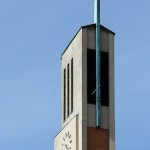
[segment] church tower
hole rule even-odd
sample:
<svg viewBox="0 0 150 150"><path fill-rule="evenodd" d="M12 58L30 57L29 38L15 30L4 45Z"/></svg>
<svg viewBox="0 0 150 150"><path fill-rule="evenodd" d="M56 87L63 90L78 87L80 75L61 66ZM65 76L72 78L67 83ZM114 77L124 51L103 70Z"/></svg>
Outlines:
<svg viewBox="0 0 150 150"><path fill-rule="evenodd" d="M95 92L96 86L96 48L95 44L96 24L84 26L79 29L79 30L62 54L61 58L62 66L62 94L61 98L62 110L62 129L59 134L55 137L54 144L55 150L115 150L115 126L114 87L114 33L103 26L101 26L101 64L100 62L101 74L100 73L101 82L100 86L101 92L101 105L100 110L101 114L100 118L101 122L101 126L98 128L96 125L96 96Z"/></svg>
<svg viewBox="0 0 150 150"><path fill-rule="evenodd" d="M82 26L73 38L66 48L62 54L61 59L62 68L61 70L62 92L61 101L62 111L61 116L62 128L60 132L56 136L54 140L54 150L115 150L115 111L114 88L114 39L115 33L105 27L101 25L97 26L97 21L96 24L86 25L88 26ZM97 52L99 49L99 57L97 61ZM99 89L99 97L97 97L97 92ZM99 84L97 84L97 80L99 80ZM99 60L99 66L97 64Z"/></svg>

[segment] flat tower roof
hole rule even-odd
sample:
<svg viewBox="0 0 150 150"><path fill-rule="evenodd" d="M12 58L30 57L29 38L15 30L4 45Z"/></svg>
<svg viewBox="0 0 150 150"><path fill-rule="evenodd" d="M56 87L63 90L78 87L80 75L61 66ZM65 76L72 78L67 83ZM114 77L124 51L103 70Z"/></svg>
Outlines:
<svg viewBox="0 0 150 150"><path fill-rule="evenodd" d="M75 35L69 43L63 52L61 56L62 58L62 56L65 52L74 39L81 29L92 27L96 27L96 24L91 24L89 25L81 26L77 33ZM102 28L102 29L107 31L115 35L115 33L102 25L99 26Z"/></svg>

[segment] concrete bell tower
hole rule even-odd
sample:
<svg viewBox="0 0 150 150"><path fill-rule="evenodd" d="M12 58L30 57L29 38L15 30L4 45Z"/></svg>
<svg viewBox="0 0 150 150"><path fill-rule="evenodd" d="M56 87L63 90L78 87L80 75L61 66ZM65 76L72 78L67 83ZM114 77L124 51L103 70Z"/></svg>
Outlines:
<svg viewBox="0 0 150 150"><path fill-rule="evenodd" d="M54 140L54 149L57 150L115 150L115 111L114 88L114 39L115 33L103 26L96 22L97 23L81 27L66 48L62 54L61 59L62 68L61 72L62 78L61 77L62 85L62 94L61 98L62 110L61 121L62 119L62 128L60 132L56 136ZM98 0L95 0L99 6Z"/></svg>

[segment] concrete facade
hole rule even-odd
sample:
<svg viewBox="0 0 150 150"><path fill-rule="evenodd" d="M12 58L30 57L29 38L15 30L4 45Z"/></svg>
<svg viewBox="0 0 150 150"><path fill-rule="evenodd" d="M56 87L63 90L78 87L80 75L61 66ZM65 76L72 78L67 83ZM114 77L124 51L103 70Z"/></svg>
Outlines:
<svg viewBox="0 0 150 150"><path fill-rule="evenodd" d="M89 145L90 134L92 139L92 135L96 134L96 115L95 104L87 104L87 49L89 48L95 50L95 24L82 27L80 29L65 50L62 55L62 94L61 100L62 108L62 130L55 138L55 150L61 150L58 148L62 147L63 137L64 132L67 133L71 131L72 128L72 135L74 136L73 141L76 141L76 144L71 148L78 150L90 150L92 146L93 145ZM109 97L109 107L101 106L101 128L98 133L98 135L102 135L102 140L108 139L106 143L103 150L115 150L115 114L114 91L114 33L101 25L101 51L105 51L109 52L109 92L110 90ZM64 87L64 79L63 75L64 69L66 69L68 64L70 64L73 57L73 60L73 89L73 113L71 113L71 98L69 101L69 110L70 114L65 121L63 120L64 116L64 93L63 95ZM65 108L68 109L67 100L66 101ZM69 88L69 93L71 96L71 86ZM94 143L100 145L104 145L102 144ZM69 81L70 85L71 85L71 81ZM67 116L67 110L65 115ZM67 93L68 91L66 86ZM92 141L91 144L94 144ZM98 138L96 141L98 142ZM92 133L93 130L93 134Z"/></svg>
<svg viewBox="0 0 150 150"><path fill-rule="evenodd" d="M70 122L70 123L65 126L58 135L58 136L55 137L54 144L54 149L59 150L66 149L66 145L67 143L67 148L74 150L78 150L79 149L78 138L78 115L74 117Z"/></svg>

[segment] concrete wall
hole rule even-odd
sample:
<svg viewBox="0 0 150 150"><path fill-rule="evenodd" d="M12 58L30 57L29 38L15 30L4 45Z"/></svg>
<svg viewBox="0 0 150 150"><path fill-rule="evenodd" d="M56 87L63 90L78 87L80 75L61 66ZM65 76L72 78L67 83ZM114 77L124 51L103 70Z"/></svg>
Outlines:
<svg viewBox="0 0 150 150"><path fill-rule="evenodd" d="M61 131L55 138L54 143L54 149L56 150L60 150L64 149L65 150L67 145L68 148L71 148L71 150L79 150L78 139L79 139L78 134L78 115L74 117Z"/></svg>
<svg viewBox="0 0 150 150"><path fill-rule="evenodd" d="M67 49L64 54L63 54L61 63L62 65L62 96L61 100L62 108L62 128L76 115L81 113L82 115L82 72L83 74L82 69L82 30L79 31L79 32ZM63 91L64 85L63 72L66 67L66 72L67 70L67 65L70 64L71 66L71 60L73 57L74 69L73 75L74 77L73 87L74 93L73 91L74 99L74 110L72 114L71 113L71 106L70 109L70 115L66 120L64 123L63 118L63 104L64 96ZM67 115L67 88L66 86L66 117ZM71 103L71 79L70 82L70 101L70 105ZM70 69L71 71L71 68ZM79 119L80 121L80 118Z"/></svg>
<svg viewBox="0 0 150 150"><path fill-rule="evenodd" d="M82 36L83 34L82 39L82 67L83 65L82 72L83 70L82 77L82 93L83 91L82 96L82 138L83 138L82 142L83 146L82 144L82 150L87 150L87 29L82 29Z"/></svg>
<svg viewBox="0 0 150 150"><path fill-rule="evenodd" d="M68 127L76 130L76 138L77 146L76 150L89 150L87 147L90 137L89 138L89 133L87 133L88 129L92 129L90 131L90 135L92 135L91 131L92 131L93 127L96 127L95 107L96 106L91 104L87 104L87 49L95 49L95 26L91 26L86 28L81 28L75 37L72 41L68 46L65 52L62 56L62 94L61 98L62 110L62 128L65 132ZM111 150L115 150L115 124L114 119L115 121L114 108L114 35L108 31L106 30L101 29L101 50L109 52L109 57L110 67L109 71L110 73L109 77L110 81L109 85L110 97L109 101L110 107L101 106L101 116L102 124L101 128L104 129L110 129L108 130L100 130L103 132L104 131L106 136L104 137L108 137L107 131L108 133L109 131L109 149ZM63 73L64 69L67 68L68 63L71 64L71 60L73 57L74 67L74 80L73 84L74 94L74 110L72 114L71 115L71 110L70 111L70 115L64 123L63 119L63 101L64 97L63 92L63 81L64 83ZM76 129L72 123L71 123L73 118L78 115L78 120L76 123L76 127L79 129ZM62 137L61 133L56 137L57 139L55 143L56 147L59 145L58 139L60 139L59 136ZM70 109L71 109L71 100L70 102ZM71 91L71 85L70 87L70 93ZM67 96L66 98L66 103L67 101ZM67 102L66 104L66 109L67 107ZM70 95L71 97L71 92Z"/></svg>
<svg viewBox="0 0 150 150"><path fill-rule="evenodd" d="M109 108L104 106L101 106L101 128L105 129L109 129ZM88 42L87 47L90 49L94 49L95 51L95 44L96 40L95 36L96 32L95 31L95 27L90 27L86 30L88 31L87 34L87 44ZM88 104L88 126L91 127L96 127L96 119L95 115L96 113L96 109L95 105ZM101 29L101 51L104 51L109 52L109 33L106 31Z"/></svg>
<svg viewBox="0 0 150 150"><path fill-rule="evenodd" d="M109 100L110 107L109 108L109 130L110 128L109 133L109 144L110 150L115 150L115 93L114 78L114 69L115 71L114 66L114 35L111 33L109 33L109 60L110 64L109 71L109 80L110 78L109 87L110 94L109 97L110 97Z"/></svg>
<svg viewBox="0 0 150 150"><path fill-rule="evenodd" d="M68 124L72 118L76 115L80 116L79 117L79 128L78 132L79 136L79 150L87 150L87 129L86 131L87 123L87 106L86 102L87 96L86 91L84 87L87 86L86 74L86 58L87 42L86 37L87 37L86 33L86 29L81 29L76 36L69 46L66 50L62 57L62 76L63 74L63 70L66 68L67 68L68 63L70 63L72 58L73 58L74 66L73 78L74 78L73 84L74 96L74 110L72 114L71 113L69 117L64 123L63 120L63 98L64 100L63 89L62 92L62 128ZM63 85L63 76L62 77L62 89L64 88ZM67 102L66 104L66 109L67 107ZM71 100L70 103L71 105Z"/></svg>
<svg viewBox="0 0 150 150"><path fill-rule="evenodd" d="M104 51L109 52L109 95L109 107L101 106L101 128L105 129L109 129L109 149L111 150L115 150L115 110L114 85L114 34L105 29L101 28L101 51ZM87 118L88 124L87 122L88 127L96 127L96 116L95 118L96 109L95 105L89 104L88 103L87 112ZM87 48L91 49L95 49L95 27L89 27L87 30Z"/></svg>

